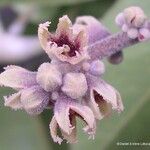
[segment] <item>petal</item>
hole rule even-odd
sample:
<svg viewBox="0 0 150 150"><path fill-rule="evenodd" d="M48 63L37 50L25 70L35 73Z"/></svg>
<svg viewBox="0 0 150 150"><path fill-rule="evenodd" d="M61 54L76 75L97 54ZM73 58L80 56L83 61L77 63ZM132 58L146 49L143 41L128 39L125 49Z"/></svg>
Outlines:
<svg viewBox="0 0 150 150"><path fill-rule="evenodd" d="M76 43L80 46L80 51L81 51L85 50L83 48L87 46L88 42L88 36L85 30L84 29L82 30L78 33L76 37L75 42Z"/></svg>
<svg viewBox="0 0 150 150"><path fill-rule="evenodd" d="M58 99L60 100L57 100L55 105L54 114L61 130L67 134L70 135L73 129L73 126L70 121L69 115L71 115L70 112L70 110L74 112L75 112L75 115L76 113L78 117L79 115L86 123L89 129L94 130L93 133L95 130L95 119L93 113L90 108L84 105L82 105L76 102L76 101L66 97L67 96L63 96Z"/></svg>
<svg viewBox="0 0 150 150"><path fill-rule="evenodd" d="M64 138L65 139L66 139L68 143L76 143L77 142L76 131L76 120L75 116L70 116L70 121L73 127L72 130L70 134L68 134L62 131L64 130L61 130L62 135Z"/></svg>
<svg viewBox="0 0 150 150"><path fill-rule="evenodd" d="M22 104L20 100L21 94L21 92L17 92L19 93L12 94L11 96L7 97L6 96L4 97L5 101L5 104L3 105L10 107L15 110L22 109L23 108Z"/></svg>
<svg viewBox="0 0 150 150"><path fill-rule="evenodd" d="M41 45L44 50L47 50L47 43L50 36L50 34L48 30L48 28L50 24L50 22L46 22L44 23L39 25L38 32L38 37Z"/></svg>
<svg viewBox="0 0 150 150"><path fill-rule="evenodd" d="M59 138L57 131L59 127L57 122L54 116L53 117L51 121L49 126L51 135L53 139L54 142L61 144L61 143L63 140L60 136ZM71 130L73 131L69 134L65 133L64 131L60 129L61 133L63 137L63 138L67 140L67 142L72 143L76 143L77 139L76 141L76 128L75 127ZM74 116L72 121L71 121L74 126L75 124L75 118Z"/></svg>
<svg viewBox="0 0 150 150"><path fill-rule="evenodd" d="M85 29L86 27L87 34L89 37L89 44L91 44L108 36L109 35L110 35L109 31L95 18L91 16L79 16L81 17L77 17L76 21L74 25L74 26L79 25L84 27Z"/></svg>
<svg viewBox="0 0 150 150"><path fill-rule="evenodd" d="M43 111L48 104L50 99L50 94L48 93L38 86L33 86L33 87L22 90L21 98L21 102L23 106L27 113L31 114L29 115L34 115L39 114Z"/></svg>
<svg viewBox="0 0 150 150"><path fill-rule="evenodd" d="M72 25L71 20L69 19L67 15L64 16L59 19L59 22L57 26L56 32L56 36L59 37L62 35L66 35L70 38L69 39L73 37L71 36L73 31L72 32L72 27L71 29Z"/></svg>
<svg viewBox="0 0 150 150"><path fill-rule="evenodd" d="M49 126L51 135L54 142L61 144L61 142L64 140L58 136L57 133L58 125L56 120L54 116L53 117L51 121Z"/></svg>
<svg viewBox="0 0 150 150"><path fill-rule="evenodd" d="M69 115L69 108L70 110L69 106L69 102L71 102L67 100L69 99L64 99L67 97L58 97L60 98L56 101L54 109L54 113L55 119L56 119L59 126L65 133L70 134L72 129L72 126L70 122Z"/></svg>
<svg viewBox="0 0 150 150"><path fill-rule="evenodd" d="M90 93L91 101L88 102L95 115L97 119L101 119L105 115L109 114L111 109L110 108L110 104L113 110L114 109L120 112L121 111L123 110L123 105L118 91L104 81L100 79L93 76L88 76L88 80L90 87ZM101 107L100 108L100 112L102 113L99 113L97 106Z"/></svg>
<svg viewBox="0 0 150 150"><path fill-rule="evenodd" d="M118 107L117 110L118 112L122 112L124 109L124 108L121 97L120 93L115 89L117 98L117 103Z"/></svg>
<svg viewBox="0 0 150 150"><path fill-rule="evenodd" d="M36 76L37 81L44 90L48 92L51 91L55 90L58 87L62 84L62 75L58 69L59 68L55 65L48 63L43 63L39 68L37 74L37 78Z"/></svg>
<svg viewBox="0 0 150 150"><path fill-rule="evenodd" d="M98 107L99 107L102 118L105 116L109 116L107 115L111 114L112 108L111 104L105 101L102 96L98 94L95 90L90 91L92 92L93 98L98 105Z"/></svg>
<svg viewBox="0 0 150 150"><path fill-rule="evenodd" d="M36 78L36 73L34 72L29 71L21 67L15 66L11 65L13 66L9 66L5 68L5 71L0 74L0 85L3 86L10 87L16 89L21 89L33 86L33 85L37 85Z"/></svg>

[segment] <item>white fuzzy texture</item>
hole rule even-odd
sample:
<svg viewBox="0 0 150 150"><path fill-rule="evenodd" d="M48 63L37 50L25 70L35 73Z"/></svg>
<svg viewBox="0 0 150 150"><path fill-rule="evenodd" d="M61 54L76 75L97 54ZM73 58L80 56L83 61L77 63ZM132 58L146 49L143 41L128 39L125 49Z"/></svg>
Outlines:
<svg viewBox="0 0 150 150"><path fill-rule="evenodd" d="M65 75L64 80L64 84L62 88L62 91L68 96L74 99L77 99L85 95L86 92L88 87L87 88L87 83L85 75L82 73L69 73Z"/></svg>
<svg viewBox="0 0 150 150"><path fill-rule="evenodd" d="M60 72L59 71L56 66L49 63L45 63L41 65L38 70L37 75L37 81L44 90L48 92L51 91L55 90L56 88L62 84L62 76Z"/></svg>
<svg viewBox="0 0 150 150"><path fill-rule="evenodd" d="M8 97L6 96L4 97L5 101L5 104L4 105L8 107L10 107L15 110L22 109L23 106L22 105L20 101L20 98L21 94L19 91L18 93L12 94L12 95Z"/></svg>

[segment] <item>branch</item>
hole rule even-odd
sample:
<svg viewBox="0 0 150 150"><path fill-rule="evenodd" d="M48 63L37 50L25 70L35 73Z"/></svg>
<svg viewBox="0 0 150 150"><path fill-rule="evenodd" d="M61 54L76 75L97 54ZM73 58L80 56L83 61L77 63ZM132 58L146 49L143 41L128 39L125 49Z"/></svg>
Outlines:
<svg viewBox="0 0 150 150"><path fill-rule="evenodd" d="M134 39L129 38L128 34L126 33L128 32L121 32L123 31L120 32L113 35L111 35L101 40L96 42L88 47L88 51L90 56L91 56L91 59L103 59L104 57L108 57L117 52L124 49L125 48L141 42L138 38ZM150 33L150 22L149 20L147 27Z"/></svg>
<svg viewBox="0 0 150 150"><path fill-rule="evenodd" d="M137 39L131 39L126 35L128 34L124 32L120 32L120 33L115 34L104 39L96 42L96 43L93 44L88 47L89 54L91 57L91 59L103 59L101 58L112 56L110 55L114 54L119 51L124 49L125 48L138 43L140 41L136 38Z"/></svg>

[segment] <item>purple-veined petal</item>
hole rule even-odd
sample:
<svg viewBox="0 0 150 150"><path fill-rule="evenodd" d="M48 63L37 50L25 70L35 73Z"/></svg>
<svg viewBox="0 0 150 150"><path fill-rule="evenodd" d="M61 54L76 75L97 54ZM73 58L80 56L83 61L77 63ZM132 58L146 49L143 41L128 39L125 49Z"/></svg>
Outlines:
<svg viewBox="0 0 150 150"><path fill-rule="evenodd" d="M28 113L32 115L40 114L46 107L48 105L50 98L50 93L47 92L42 89L42 88L38 86L35 86L22 90L21 98L21 102L23 106L23 107L26 111Z"/></svg>
<svg viewBox="0 0 150 150"><path fill-rule="evenodd" d="M15 66L11 65L13 66L9 66L5 68L5 71L0 74L0 85L3 86L10 87L18 90L21 89L33 86L33 85L37 85L36 78L36 72L32 72L25 69L21 67Z"/></svg>
<svg viewBox="0 0 150 150"><path fill-rule="evenodd" d="M59 68L55 65L48 63L43 63L39 68L37 74L37 78L36 76L37 81L44 90L48 92L51 91L55 90L58 87L62 84L62 75L58 69Z"/></svg>
<svg viewBox="0 0 150 150"><path fill-rule="evenodd" d="M17 92L19 93L15 93L10 96L7 97L7 96L4 97L5 103L4 105L11 108L15 110L22 109L23 108L22 104L20 100L21 96L21 92Z"/></svg>

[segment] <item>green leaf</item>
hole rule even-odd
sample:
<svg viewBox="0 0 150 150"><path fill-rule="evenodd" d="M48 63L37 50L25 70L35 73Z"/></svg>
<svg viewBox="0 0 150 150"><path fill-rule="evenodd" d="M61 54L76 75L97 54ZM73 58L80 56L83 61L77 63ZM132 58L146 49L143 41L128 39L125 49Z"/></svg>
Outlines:
<svg viewBox="0 0 150 150"><path fill-rule="evenodd" d="M132 141L136 142L139 141L139 138L144 138L140 140L144 140L146 142L149 138L149 128L150 122L148 116L150 110L148 109L150 97L149 85L150 81L150 70L149 68L150 64L149 57L150 53L149 48L149 42L133 46L124 50L125 58L122 64L116 66L106 63L106 73L104 76L106 81L107 81L120 91L123 101L125 109L124 112L119 115L117 113L113 113L113 115L108 118L104 119L98 123L97 134L94 141L89 140L84 136L82 132L78 132L79 138L79 143L75 145L71 145L73 150L79 149L83 149L92 150L94 145L94 150L104 150L109 149L113 150L122 148L116 146L116 141L120 141L126 140L124 142L131 139L132 136ZM150 5L150 1L144 0L143 1L139 0L131 0L129 1L125 0L117 1L115 5L106 13L103 19L104 24L110 28L114 32L119 30L115 25L114 19L117 14L125 8L129 6L134 5L142 7L146 13L146 14L150 14L149 5ZM133 147L127 147L131 149ZM132 132L131 130L136 130ZM144 149L144 147L141 148Z"/></svg>
<svg viewBox="0 0 150 150"><path fill-rule="evenodd" d="M3 101L2 95L8 95L9 92L10 94L10 90L3 88L1 88L0 91L0 136L0 150L50 150L51 148L49 144L48 142L47 144L47 138L44 133L44 127L42 123L38 117L31 117L25 113L24 113L20 111L13 111L9 108L3 107Z"/></svg>
<svg viewBox="0 0 150 150"><path fill-rule="evenodd" d="M68 5L72 4L76 4L83 3L91 1L96 1L94 0L11 0L11 3L20 3L25 4L32 3L30 4L34 3L32 4L36 3L37 5L37 3L41 4L45 4L53 6ZM0 4L1 3L2 4L10 3L10 0L1 0Z"/></svg>

